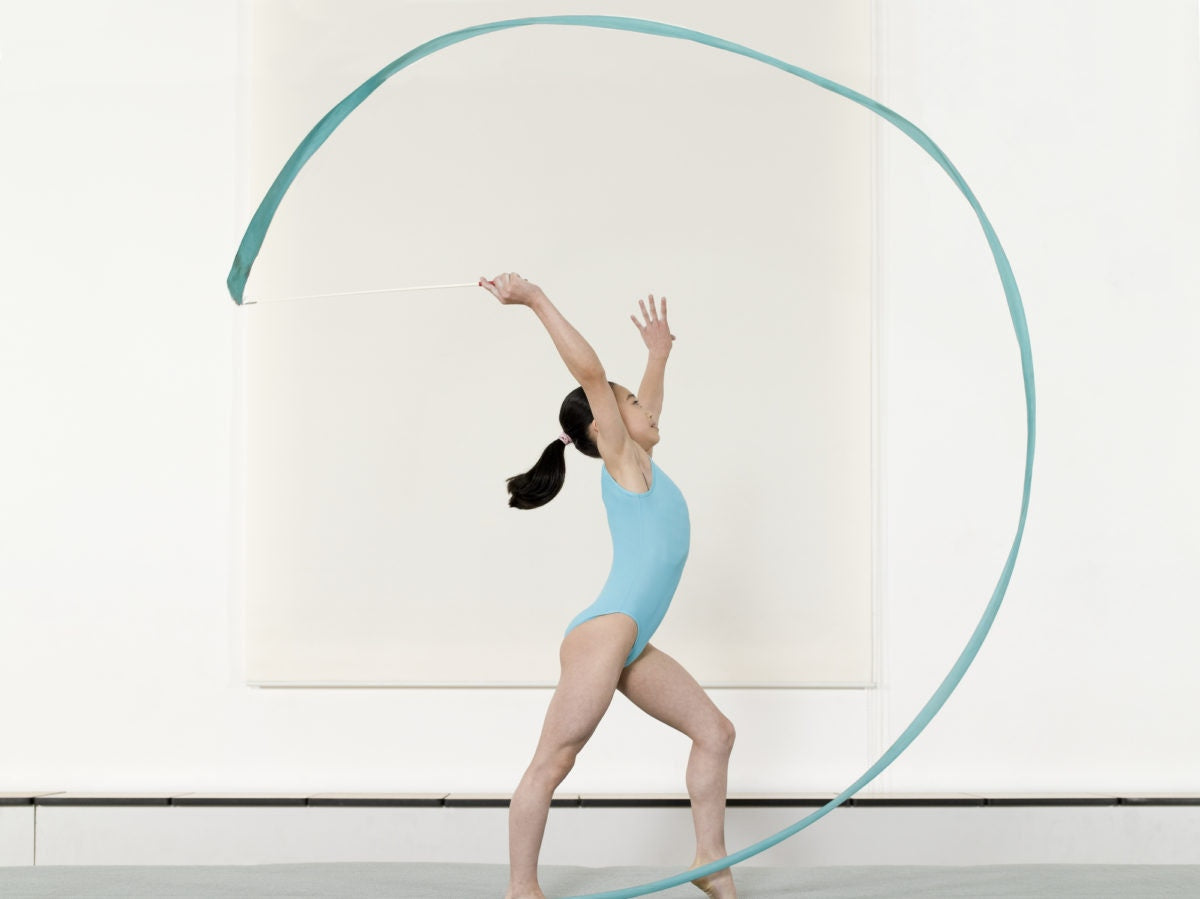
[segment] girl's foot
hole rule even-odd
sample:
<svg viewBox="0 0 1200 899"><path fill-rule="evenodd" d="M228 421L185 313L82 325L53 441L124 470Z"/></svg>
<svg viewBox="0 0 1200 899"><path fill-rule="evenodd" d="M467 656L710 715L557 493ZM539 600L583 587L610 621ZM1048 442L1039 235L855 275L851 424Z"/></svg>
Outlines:
<svg viewBox="0 0 1200 899"><path fill-rule="evenodd" d="M540 887L535 887L524 890L514 890L511 886L506 893L504 899L546 899L546 898Z"/></svg>
<svg viewBox="0 0 1200 899"><path fill-rule="evenodd" d="M711 899L738 899L731 868L725 868L716 872L690 881ZM725 857L725 853L703 857L698 854L690 868L697 868L717 859Z"/></svg>

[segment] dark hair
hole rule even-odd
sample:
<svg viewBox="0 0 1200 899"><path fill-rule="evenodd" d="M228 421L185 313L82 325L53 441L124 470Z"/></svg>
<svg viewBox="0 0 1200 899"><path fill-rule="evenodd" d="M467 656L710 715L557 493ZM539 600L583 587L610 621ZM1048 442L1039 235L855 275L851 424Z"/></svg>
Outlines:
<svg viewBox="0 0 1200 899"><path fill-rule="evenodd" d="M532 469L522 474L507 478L507 488L510 495L508 506L521 509L533 509L546 504L560 492L565 481L566 471L565 454L567 445L557 437L545 449ZM590 457L601 458L598 448L586 430L595 418L581 385L568 393L560 407L559 422L562 429L572 440L572 444L577 450ZM616 386L609 380L609 387Z"/></svg>

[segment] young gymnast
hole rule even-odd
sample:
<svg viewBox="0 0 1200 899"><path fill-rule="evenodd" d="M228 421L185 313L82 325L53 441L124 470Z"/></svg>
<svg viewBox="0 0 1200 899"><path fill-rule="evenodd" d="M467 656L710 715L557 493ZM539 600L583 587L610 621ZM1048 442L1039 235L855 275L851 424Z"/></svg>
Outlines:
<svg viewBox="0 0 1200 899"><path fill-rule="evenodd" d="M525 510L544 505L560 492L565 479L566 443L588 456L602 459L601 490L613 543L613 566L599 597L570 621L560 648L561 676L549 705L535 755L513 796L509 814L510 880L505 899L545 899L537 879L537 865L552 794L569 772L618 689L639 708L693 740L686 775L697 840L693 869L727 855L723 839L728 765L735 729L689 673L648 641L665 616L689 552L690 528L687 506L680 489L650 457L658 442L665 364L673 339L667 324L665 296L660 319L651 293L649 314L641 300L644 325L631 316L651 354L639 396L609 380L596 353L536 285L511 272L478 282L504 305L527 305L545 325L579 388L568 393L560 408L559 421L563 434L547 447L531 471L508 479L509 506ZM732 872L729 867L692 882L712 899L737 899Z"/></svg>

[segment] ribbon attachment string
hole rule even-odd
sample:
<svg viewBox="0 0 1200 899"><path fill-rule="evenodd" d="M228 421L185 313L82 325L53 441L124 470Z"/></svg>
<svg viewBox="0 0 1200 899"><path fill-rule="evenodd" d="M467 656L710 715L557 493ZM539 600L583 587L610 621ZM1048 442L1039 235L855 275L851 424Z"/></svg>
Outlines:
<svg viewBox="0 0 1200 899"><path fill-rule="evenodd" d="M373 290L330 293L258 299L247 298L243 301L245 305L250 305L264 303L273 303L307 299L366 295L421 290L431 290L480 286L478 280L477 282L405 287L396 287Z"/></svg>

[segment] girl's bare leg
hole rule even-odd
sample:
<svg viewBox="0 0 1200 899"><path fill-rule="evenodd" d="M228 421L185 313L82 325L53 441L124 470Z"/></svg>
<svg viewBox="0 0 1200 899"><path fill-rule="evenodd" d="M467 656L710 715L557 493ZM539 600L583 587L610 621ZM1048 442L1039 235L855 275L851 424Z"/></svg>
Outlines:
<svg viewBox="0 0 1200 899"><path fill-rule="evenodd" d="M538 770L531 764L513 795L510 805L509 822L510 879L505 899L545 899L537 880L537 861L543 839L553 792L563 778L550 769Z"/></svg>
<svg viewBox="0 0 1200 899"><path fill-rule="evenodd" d="M690 867L697 867L727 855L724 837L724 822L729 761L735 737L734 726L719 710L692 676L669 655L649 644L637 660L622 672L618 687L639 708L690 737L693 743L686 774L686 783L691 802L697 840L696 857ZM691 882L713 899L737 899L732 870L726 868Z"/></svg>
<svg viewBox="0 0 1200 899"><path fill-rule="evenodd" d="M608 613L582 622L565 636L560 651L561 677L548 707L541 736L533 760L512 797L509 817L510 883L505 899L545 899L537 878L537 865L553 792L573 767L578 753L590 738L611 702L626 658L636 639L637 627L633 619L624 613Z"/></svg>

